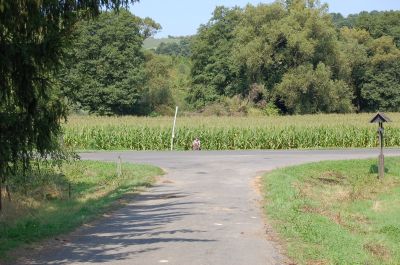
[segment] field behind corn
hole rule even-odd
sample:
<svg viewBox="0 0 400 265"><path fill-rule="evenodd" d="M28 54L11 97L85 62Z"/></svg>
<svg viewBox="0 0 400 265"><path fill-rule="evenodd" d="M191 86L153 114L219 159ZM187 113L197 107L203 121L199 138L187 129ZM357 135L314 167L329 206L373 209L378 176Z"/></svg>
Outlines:
<svg viewBox="0 0 400 265"><path fill-rule="evenodd" d="M191 148L191 143L195 137L200 137L203 150L275 149L316 148L377 147L377 124L368 123L374 114L321 114L319 115L260 117L205 117L199 116L177 117L174 146L174 150L187 150ZM170 149L173 117L107 117L85 116L70 116L64 127L64 143L68 146L80 150L166 150ZM400 147L400 113L387 113L393 122L385 124L385 146Z"/></svg>

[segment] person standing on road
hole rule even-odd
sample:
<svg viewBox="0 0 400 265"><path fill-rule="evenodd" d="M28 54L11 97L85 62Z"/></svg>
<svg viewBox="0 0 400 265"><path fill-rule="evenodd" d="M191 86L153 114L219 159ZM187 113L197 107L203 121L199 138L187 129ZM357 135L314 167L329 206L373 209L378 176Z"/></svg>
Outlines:
<svg viewBox="0 0 400 265"><path fill-rule="evenodd" d="M201 150L201 143L199 138L197 137L196 137L192 144L192 150Z"/></svg>

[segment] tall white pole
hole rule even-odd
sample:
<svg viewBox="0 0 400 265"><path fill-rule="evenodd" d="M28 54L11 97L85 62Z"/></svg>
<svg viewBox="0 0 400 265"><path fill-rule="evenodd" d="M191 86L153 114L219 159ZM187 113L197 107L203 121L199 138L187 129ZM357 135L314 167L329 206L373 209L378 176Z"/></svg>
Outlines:
<svg viewBox="0 0 400 265"><path fill-rule="evenodd" d="M176 106L176 109L174 119L172 132L171 145L171 151L173 150L173 146L175 134L175 129L177 114L178 110L178 106Z"/></svg>

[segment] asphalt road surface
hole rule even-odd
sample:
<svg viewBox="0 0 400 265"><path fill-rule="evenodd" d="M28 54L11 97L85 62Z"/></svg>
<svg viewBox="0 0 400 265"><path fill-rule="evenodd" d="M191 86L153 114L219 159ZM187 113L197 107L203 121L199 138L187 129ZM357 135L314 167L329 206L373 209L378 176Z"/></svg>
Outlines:
<svg viewBox="0 0 400 265"><path fill-rule="evenodd" d="M116 161L119 154L124 162L143 163L160 166L167 172L154 187L130 200L128 204L93 223L82 227L69 235L53 239L39 251L33 251L19 260L19 264L122 264L153 265L160 264L189 265L252 265L285 264L285 258L278 249L277 244L271 241L261 206L260 197L255 188L254 181L263 172L281 167L314 161L377 157L378 150L311 150L307 151L209 151L187 152L106 152L81 154L83 159L111 161ZM400 149L386 150L386 155L400 155Z"/></svg>

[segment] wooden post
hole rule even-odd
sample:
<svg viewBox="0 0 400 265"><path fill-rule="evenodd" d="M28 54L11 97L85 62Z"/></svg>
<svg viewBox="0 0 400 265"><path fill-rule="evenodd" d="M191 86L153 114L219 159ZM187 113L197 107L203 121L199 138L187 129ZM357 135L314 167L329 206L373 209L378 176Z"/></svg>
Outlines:
<svg viewBox="0 0 400 265"><path fill-rule="evenodd" d="M118 156L117 167L117 176L120 177L122 173L122 161L121 156Z"/></svg>
<svg viewBox="0 0 400 265"><path fill-rule="evenodd" d="M383 123L386 122L391 122L390 118L385 115L384 113L378 112L370 121L370 123L379 123L378 132L379 142L380 148L380 152L378 160L378 178L381 179L384 177L384 170L385 172L384 161L383 149L384 145L384 132Z"/></svg>
<svg viewBox="0 0 400 265"><path fill-rule="evenodd" d="M380 149L379 162L378 169L379 175L379 179L382 179L384 176L384 157L383 152L384 140L383 131L384 133L383 127L383 123L381 122L380 121L378 130L379 138Z"/></svg>
<svg viewBox="0 0 400 265"><path fill-rule="evenodd" d="M171 151L173 150L173 146L175 134L175 129L177 114L178 110L178 106L176 106L176 109L174 119L172 132L171 143Z"/></svg>

